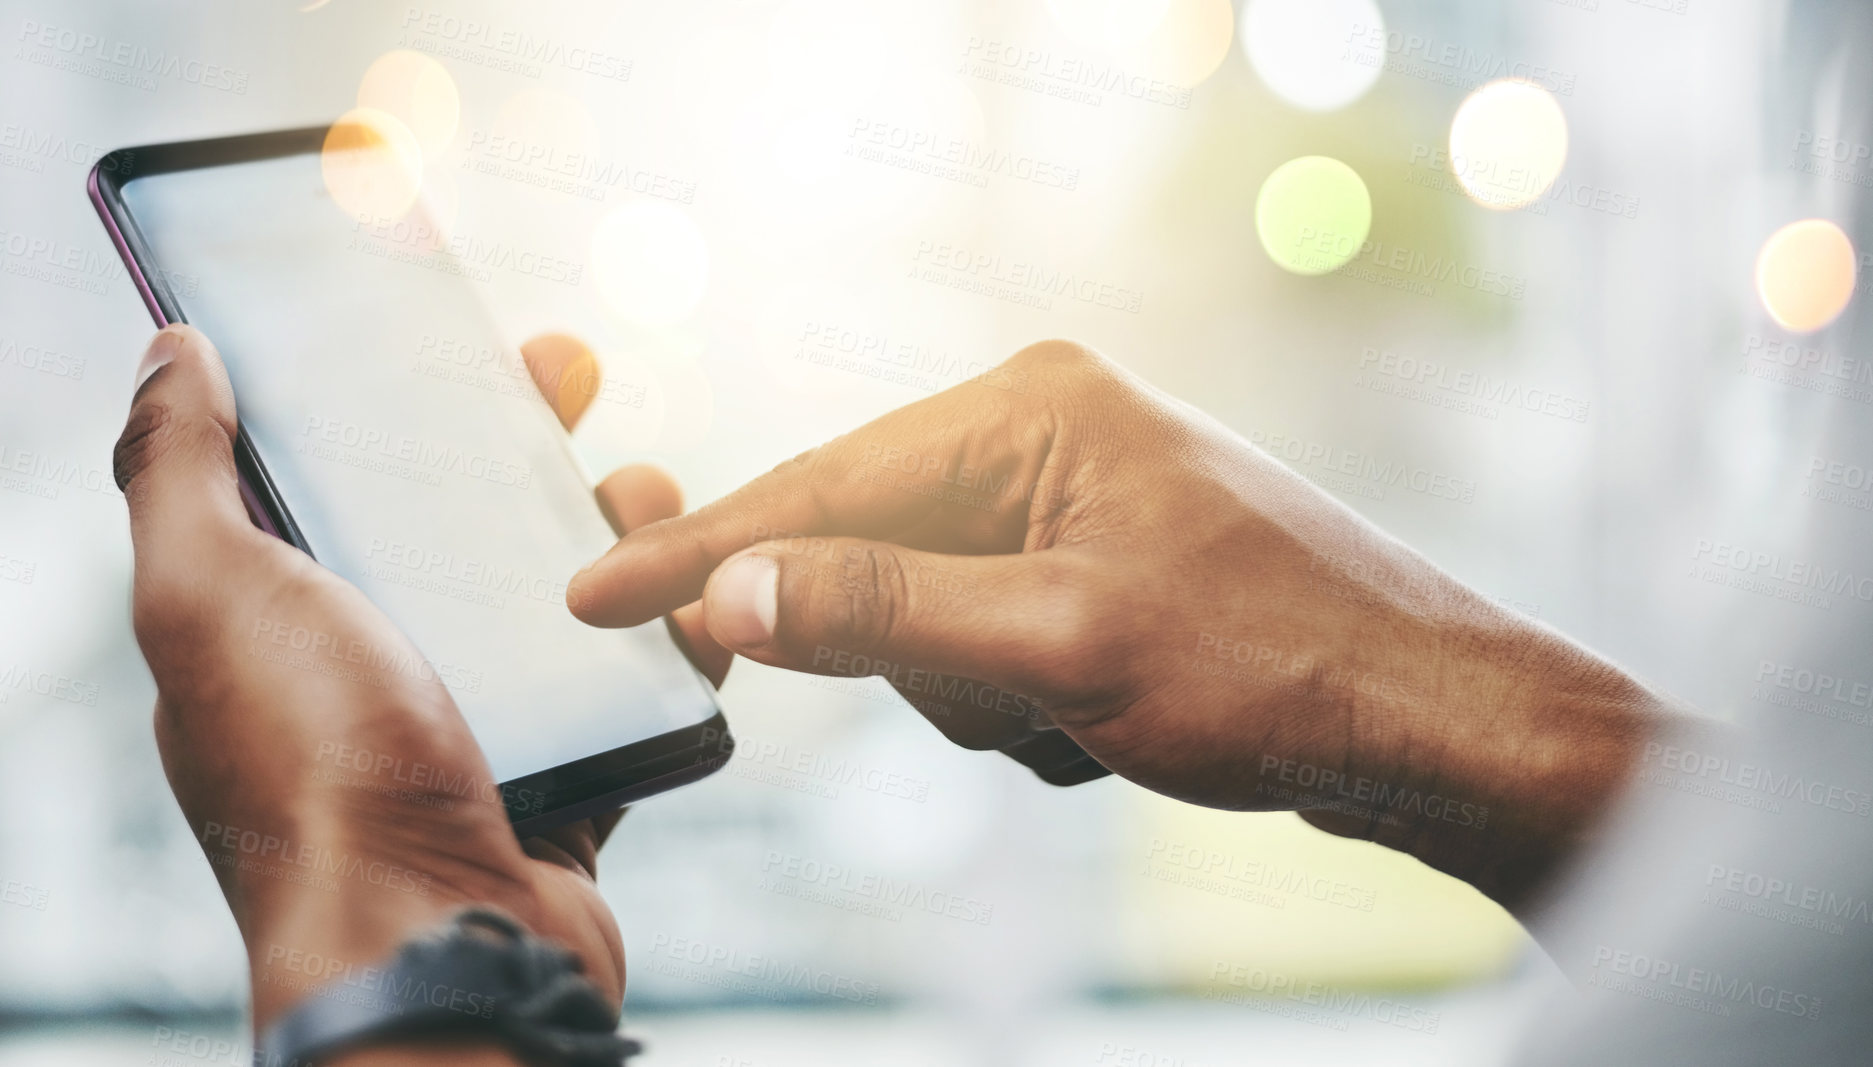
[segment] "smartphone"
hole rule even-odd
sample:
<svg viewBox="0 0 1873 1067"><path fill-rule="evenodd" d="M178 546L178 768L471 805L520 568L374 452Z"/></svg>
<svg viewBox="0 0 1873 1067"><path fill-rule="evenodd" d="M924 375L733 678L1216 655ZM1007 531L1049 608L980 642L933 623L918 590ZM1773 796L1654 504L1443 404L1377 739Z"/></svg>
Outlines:
<svg viewBox="0 0 1873 1067"><path fill-rule="evenodd" d="M294 130L124 149L102 157L89 177L89 194L157 325L191 322L216 342L233 385L240 423L234 447L241 492L255 525L301 549L362 590L406 632L450 690L485 754L515 831L526 836L701 779L727 762L734 746L711 685L692 668L663 620L622 631L588 627L565 604L566 581L615 541L568 437L448 247L412 247L407 233L434 233L420 203L396 219L374 218L336 203L320 166L329 126ZM303 656L324 653L315 635L277 632L261 621L253 638L260 651Z"/></svg>

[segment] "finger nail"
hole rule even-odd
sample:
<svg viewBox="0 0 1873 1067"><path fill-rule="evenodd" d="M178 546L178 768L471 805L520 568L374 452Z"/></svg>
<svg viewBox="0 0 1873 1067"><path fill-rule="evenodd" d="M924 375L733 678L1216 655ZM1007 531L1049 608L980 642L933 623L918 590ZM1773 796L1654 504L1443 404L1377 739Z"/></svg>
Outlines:
<svg viewBox="0 0 1873 1067"><path fill-rule="evenodd" d="M710 584L706 608L711 630L725 643L738 648L754 648L767 644L773 637L776 625L778 598L778 568L771 556L748 554L733 558L723 565Z"/></svg>
<svg viewBox="0 0 1873 1067"><path fill-rule="evenodd" d="M137 369L133 387L133 396L159 370L173 360L180 346L181 336L177 331L165 329L158 333L147 348Z"/></svg>

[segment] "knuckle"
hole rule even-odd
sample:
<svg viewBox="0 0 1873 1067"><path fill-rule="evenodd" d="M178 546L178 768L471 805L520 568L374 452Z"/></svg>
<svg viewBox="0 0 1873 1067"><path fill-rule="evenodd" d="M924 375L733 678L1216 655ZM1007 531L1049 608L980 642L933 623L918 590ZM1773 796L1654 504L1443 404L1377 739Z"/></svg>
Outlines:
<svg viewBox="0 0 1873 1067"><path fill-rule="evenodd" d="M207 414L191 417L180 414L173 407L160 401L150 401L137 405L127 421L125 428L113 450L113 476L118 487L133 504L146 500L149 494L144 482L149 471L171 455L180 452L210 465L213 469L231 480L235 475L231 433L218 420Z"/></svg>
<svg viewBox="0 0 1873 1067"><path fill-rule="evenodd" d="M814 592L826 639L837 647L866 652L889 645L905 609L909 586L901 563L892 552L875 545L856 545L849 548L837 573L815 583Z"/></svg>
<svg viewBox="0 0 1873 1067"><path fill-rule="evenodd" d="M161 402L150 402L136 406L113 450L113 475L119 489L128 495L132 483L148 467L166 429L172 421L173 409Z"/></svg>
<svg viewBox="0 0 1873 1067"><path fill-rule="evenodd" d="M1083 568L1058 565L1051 560L1042 563L1036 574L1035 601L1040 609L1033 623L1046 631L1029 665L1035 683L1052 693L1076 694L1092 687L1107 687L1127 675L1134 642L1126 640L1128 608L1097 583L1096 575Z"/></svg>
<svg viewBox="0 0 1873 1067"><path fill-rule="evenodd" d="M1072 340L1056 338L1035 342L1018 351L1010 360L1034 367L1044 367L1068 370L1104 365L1106 358L1089 346Z"/></svg>

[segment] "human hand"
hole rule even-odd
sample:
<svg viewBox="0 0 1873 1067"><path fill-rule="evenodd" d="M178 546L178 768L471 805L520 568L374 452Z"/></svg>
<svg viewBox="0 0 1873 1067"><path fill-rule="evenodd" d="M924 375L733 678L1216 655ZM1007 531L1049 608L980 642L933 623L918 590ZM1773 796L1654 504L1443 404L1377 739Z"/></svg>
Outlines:
<svg viewBox="0 0 1873 1067"><path fill-rule="evenodd" d="M383 962L406 938L471 904L493 905L578 954L589 977L613 1005L621 1002L625 967L619 931L594 882L596 855L621 812L516 841L484 757L436 674L371 666L427 661L361 592L296 549L253 528L239 496L231 447L236 411L225 371L210 341L188 326L159 331L139 372L141 384L115 455L116 477L129 503L135 558L133 616L137 637L157 684L156 735L164 769L181 808L209 859L249 951L257 1029L326 980ZM597 362L573 339L548 336L522 347L531 371L568 427L597 390ZM680 494L666 475L634 466L612 474L598 489L601 507L621 531L681 512ZM329 647L368 651L340 674L308 670L257 655L253 637L262 625L303 630ZM320 757L343 746L425 772L364 787ZM672 621L701 668L718 684L730 657L710 640L695 606Z"/></svg>
<svg viewBox="0 0 1873 1067"><path fill-rule="evenodd" d="M633 626L702 596L707 629L728 649L763 663L819 674L884 676L949 738L972 748L1003 748L1057 726L1112 771L1174 798L1231 810L1299 809L1318 827L1399 847L1516 907L1588 833L1662 712L1659 700L1608 662L1478 595L1221 425L1079 345L1046 341L982 376L899 410L794 459L695 513L637 528L570 584L575 613L595 625Z"/></svg>

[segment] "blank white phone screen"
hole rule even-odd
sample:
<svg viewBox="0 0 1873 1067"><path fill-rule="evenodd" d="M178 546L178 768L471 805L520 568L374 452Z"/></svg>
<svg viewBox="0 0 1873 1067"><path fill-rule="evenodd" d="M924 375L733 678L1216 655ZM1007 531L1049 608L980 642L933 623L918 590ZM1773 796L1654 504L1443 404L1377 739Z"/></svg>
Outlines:
<svg viewBox="0 0 1873 1067"><path fill-rule="evenodd" d="M326 193L317 152L146 177L127 182L122 196L185 317L214 341L226 362L243 424L316 559L358 587L402 627L428 662L392 669L434 670L448 685L499 780L506 781L703 722L715 714L714 698L659 621L623 631L591 628L574 619L564 602L567 580L614 541L569 442L535 388L517 351L498 334L472 286L447 254L352 219ZM353 669L347 658L381 652L330 648L330 640L257 619L254 650L325 672Z"/></svg>

